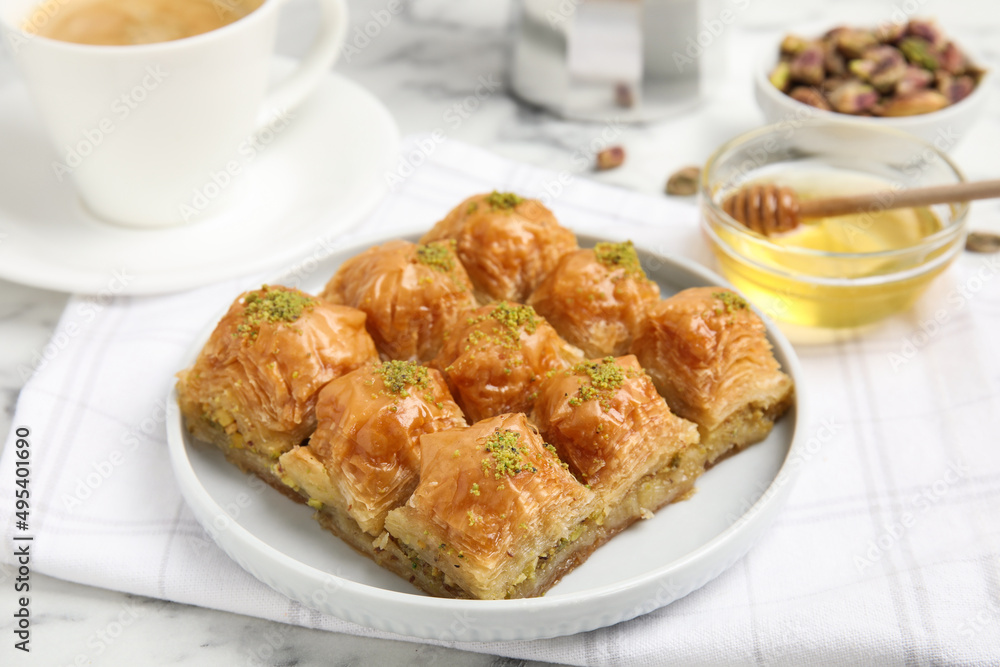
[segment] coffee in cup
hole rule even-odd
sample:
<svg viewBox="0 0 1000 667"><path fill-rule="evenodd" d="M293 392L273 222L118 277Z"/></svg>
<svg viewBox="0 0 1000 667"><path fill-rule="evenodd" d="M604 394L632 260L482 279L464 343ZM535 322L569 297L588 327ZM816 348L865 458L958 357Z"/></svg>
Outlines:
<svg viewBox="0 0 1000 667"><path fill-rule="evenodd" d="M65 0L61 2L46 0L35 8L25 23L25 30L51 39L80 44L126 46L170 41L202 34L228 25L248 15L260 6L264 0L127 0Z"/></svg>

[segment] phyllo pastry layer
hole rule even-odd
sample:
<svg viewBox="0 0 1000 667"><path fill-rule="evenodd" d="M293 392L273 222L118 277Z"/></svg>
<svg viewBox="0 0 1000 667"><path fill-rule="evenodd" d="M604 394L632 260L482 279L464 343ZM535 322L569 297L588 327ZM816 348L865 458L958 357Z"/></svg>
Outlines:
<svg viewBox="0 0 1000 667"><path fill-rule="evenodd" d="M555 268L540 284L528 301L567 341L579 347L591 358L625 354L649 306L659 300L659 287L647 277L631 242L613 243L599 243L592 249L583 249L564 255Z"/></svg>
<svg viewBox="0 0 1000 667"><path fill-rule="evenodd" d="M387 512L404 504L418 483L420 455L416 440L423 434L467 426L460 410L452 399L442 378L437 371L407 361L389 361L358 369L331 382L321 391L316 406L317 428L306 445L281 455L277 471L283 482L307 496L312 507L347 514L367 533L375 537L381 532Z"/></svg>
<svg viewBox="0 0 1000 667"><path fill-rule="evenodd" d="M219 445L236 464L269 477L270 466L281 454L300 444L315 428L315 402L320 389L330 381L378 358L375 346L365 329L365 314L353 308L331 304L293 289L275 286L266 286L239 296L216 327L192 367L179 373L178 392L179 404L188 428L196 438Z"/></svg>
<svg viewBox="0 0 1000 667"><path fill-rule="evenodd" d="M556 571L547 569L547 560L577 539L584 530L582 522L595 510L596 498L565 469L522 414L505 414L476 423L472 426L421 436L421 480L406 505L389 513L386 523L387 531L411 553L415 567L435 568L447 585L458 588L468 596L481 599L499 599L539 593L556 581Z"/></svg>
<svg viewBox="0 0 1000 667"><path fill-rule="evenodd" d="M494 192L468 198L452 210L421 239L422 243L445 239L456 239L458 255L466 269L481 301L503 299L523 302L547 273L552 270L563 254L577 249L576 235L559 224L552 213L540 201L522 198L515 194Z"/></svg>
<svg viewBox="0 0 1000 667"><path fill-rule="evenodd" d="M697 425L673 415L633 355L582 362L569 370L556 373L542 383L533 418L546 442L551 445L573 473L596 493L607 515L623 503L634 516L645 516L689 490L702 469L692 451L696 451L699 438ZM654 484L653 475L660 472L663 478ZM647 483L648 488L641 492L640 480Z"/></svg>
<svg viewBox="0 0 1000 667"><path fill-rule="evenodd" d="M453 331L439 354L430 364L444 373L452 394L470 422L509 412L530 412L537 394L538 387L547 372L568 368L583 358L580 351L563 340L550 325L529 306L506 302L498 302L480 308L468 314L462 326Z"/></svg>
<svg viewBox="0 0 1000 667"><path fill-rule="evenodd" d="M631 348L675 413L698 424L708 464L715 462L719 457L766 438L776 420L790 407L793 399L793 382L779 367L766 336L765 325L740 296L724 288L705 287L685 290L651 308Z"/></svg>
<svg viewBox="0 0 1000 667"><path fill-rule="evenodd" d="M358 308L368 315L367 328L383 356L390 359L427 361L437 355L448 331L454 327L465 312L477 307L471 282L456 254L454 240L445 240L419 245L403 241L393 241L369 249L345 262L327 284L321 296L329 301Z"/></svg>

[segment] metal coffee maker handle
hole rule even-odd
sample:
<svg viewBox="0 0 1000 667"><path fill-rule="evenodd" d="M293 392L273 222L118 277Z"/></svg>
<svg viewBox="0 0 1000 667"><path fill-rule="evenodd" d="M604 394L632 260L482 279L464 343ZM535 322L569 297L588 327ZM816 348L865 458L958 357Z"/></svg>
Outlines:
<svg viewBox="0 0 1000 667"><path fill-rule="evenodd" d="M727 15L720 0L515 0L509 77L512 91L523 100L546 108L563 117L579 120L641 122L655 120L692 108L722 75L725 58L725 37L729 23L722 20Z"/></svg>

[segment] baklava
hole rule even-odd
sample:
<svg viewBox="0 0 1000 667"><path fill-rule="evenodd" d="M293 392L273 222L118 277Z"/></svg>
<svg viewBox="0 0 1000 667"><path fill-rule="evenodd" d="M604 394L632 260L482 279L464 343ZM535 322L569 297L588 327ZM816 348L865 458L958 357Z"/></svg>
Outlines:
<svg viewBox="0 0 1000 667"><path fill-rule="evenodd" d="M358 308L367 314L367 328L382 356L387 359L428 361L438 353L448 332L456 326L465 312L477 307L471 282L457 256L453 240L437 241L419 245L398 240L371 248L344 263L327 284L321 296L329 301Z"/></svg>
<svg viewBox="0 0 1000 667"><path fill-rule="evenodd" d="M563 254L577 249L576 237L571 231L560 225L550 210L537 200L523 198L513 193L494 192L470 197L456 207L421 239L422 244L449 238L456 241L458 255L475 287L479 301L504 300L524 302L538 284L555 266Z"/></svg>
<svg viewBox="0 0 1000 667"><path fill-rule="evenodd" d="M699 433L696 425L674 415L633 355L583 362L568 370L555 373L543 381L532 417L544 439L568 465L571 472L597 494L607 530L613 534L640 517L648 517L659 508L689 492L703 469L698 450Z"/></svg>
<svg viewBox="0 0 1000 667"><path fill-rule="evenodd" d="M331 304L294 289L267 285L239 296L216 327L192 367L179 373L178 400L187 428L197 439L215 444L240 468L254 472L283 491L287 491L270 470L280 455L299 445L315 428L315 404L318 393L330 381L378 358L376 348L365 328L365 314L353 308Z"/></svg>
<svg viewBox="0 0 1000 667"><path fill-rule="evenodd" d="M687 496L706 467L764 437L793 401L793 384L775 359L762 322L738 295L721 287L689 289L661 302L658 287L643 272L631 243L600 243L592 250L578 250L575 239L540 203L497 192L466 199L417 244L393 240L345 261L318 298L290 288L265 286L240 296L220 321L192 367L179 373L178 400L187 428L195 438L215 444L240 468L257 474L290 497L313 507L319 523L364 555L434 596L501 600L542 594L629 524Z"/></svg>
<svg viewBox="0 0 1000 667"><path fill-rule="evenodd" d="M413 568L439 578L453 597L500 599L540 595L577 564L587 551L579 543L587 532L585 522L598 507L595 494L577 481L561 464L523 414L503 414L467 427L421 436L420 483L405 505L388 513L386 530L412 558Z"/></svg>
<svg viewBox="0 0 1000 667"><path fill-rule="evenodd" d="M674 413L698 424L707 465L763 439L769 434L775 421L791 406L793 399L793 382L780 368L766 335L765 325L737 293L718 287L702 287L685 290L654 305L649 311L631 347L632 352L649 374Z"/></svg>
<svg viewBox="0 0 1000 667"><path fill-rule="evenodd" d="M555 330L529 306L502 301L479 308L468 314L463 325L452 332L441 351L430 364L444 374L452 394L470 422L510 412L530 413L541 382L547 372L565 369L584 358L582 353L561 338Z"/></svg>
<svg viewBox="0 0 1000 667"><path fill-rule="evenodd" d="M527 303L551 323L567 341L581 349L590 358L622 355L626 353L647 309L659 300L659 287L647 277L631 242L617 243L599 243L592 249L584 249L565 254L554 269L540 284Z"/></svg>

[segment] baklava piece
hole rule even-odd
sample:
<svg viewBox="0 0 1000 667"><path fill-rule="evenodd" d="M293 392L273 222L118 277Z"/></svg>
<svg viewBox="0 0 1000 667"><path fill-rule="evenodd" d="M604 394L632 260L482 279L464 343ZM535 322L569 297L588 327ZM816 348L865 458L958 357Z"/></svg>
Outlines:
<svg viewBox="0 0 1000 667"><path fill-rule="evenodd" d="M555 268L540 284L528 301L567 341L580 348L589 358L600 358L610 355L619 356L626 353L647 309L659 299L659 287L645 275L632 242L612 243L599 243L592 249L583 249L564 255Z"/></svg>
<svg viewBox="0 0 1000 667"><path fill-rule="evenodd" d="M329 301L358 308L367 314L367 328L383 357L388 359L426 361L434 357L442 346L446 333L456 325L465 312L477 307L470 281L456 254L454 240L444 240L421 245L400 241L393 241L370 249L344 263L326 286L321 296Z"/></svg>
<svg viewBox="0 0 1000 667"><path fill-rule="evenodd" d="M580 541L587 532L584 521L596 510L596 497L565 470L556 456L545 448L539 435L522 414L506 414L476 423L470 427L422 436L420 482L406 505L389 513L385 527L409 556L414 570L441 581L452 597L484 599L518 598L541 595L591 552Z"/></svg>
<svg viewBox="0 0 1000 667"><path fill-rule="evenodd" d="M470 422L510 412L530 412L542 380L548 372L566 369L583 359L582 353L562 339L553 328L530 307L503 301L482 307L468 314L463 325L451 333L440 354L430 363L444 374L452 394Z"/></svg>
<svg viewBox="0 0 1000 667"><path fill-rule="evenodd" d="M561 256L578 248L575 235L557 222L553 214L540 201L522 198L512 193L493 193L473 196L463 201L421 239L422 243L453 238L457 243L457 252L482 302L501 299L522 302L532 293L538 284L556 265Z"/></svg>
<svg viewBox="0 0 1000 667"><path fill-rule="evenodd" d="M416 441L422 434L466 426L462 413L451 397L443 379L437 371L406 361L387 361L356 370L331 382L320 392L316 407L317 427L307 444L281 455L277 471L285 483L308 496L313 506L350 518L361 530L374 537L380 534L388 511L403 504L416 487L420 456Z"/></svg>
<svg viewBox="0 0 1000 667"><path fill-rule="evenodd" d="M793 403L793 383L775 360L763 323L740 296L724 288L703 287L686 290L651 307L631 349L675 414L698 424L707 465L711 465L720 458L766 438L776 421Z"/></svg>
<svg viewBox="0 0 1000 667"><path fill-rule="evenodd" d="M641 517L648 518L659 508L689 492L703 469L703 461L698 454L698 430L696 425L674 415L634 356L629 355L616 359L612 357L580 363L570 370L557 373L543 382L533 415L542 436L580 481L588 485L597 495L604 513L602 542Z"/></svg>
<svg viewBox="0 0 1000 667"><path fill-rule="evenodd" d="M266 286L239 296L216 327L192 367L179 373L177 386L179 405L187 427L195 438L220 446L230 461L257 474L283 492L289 492L270 470L280 455L299 445L315 428L315 406L318 393L330 381L378 358L375 346L365 329L365 313L352 308L331 304L296 290L277 286Z"/></svg>

